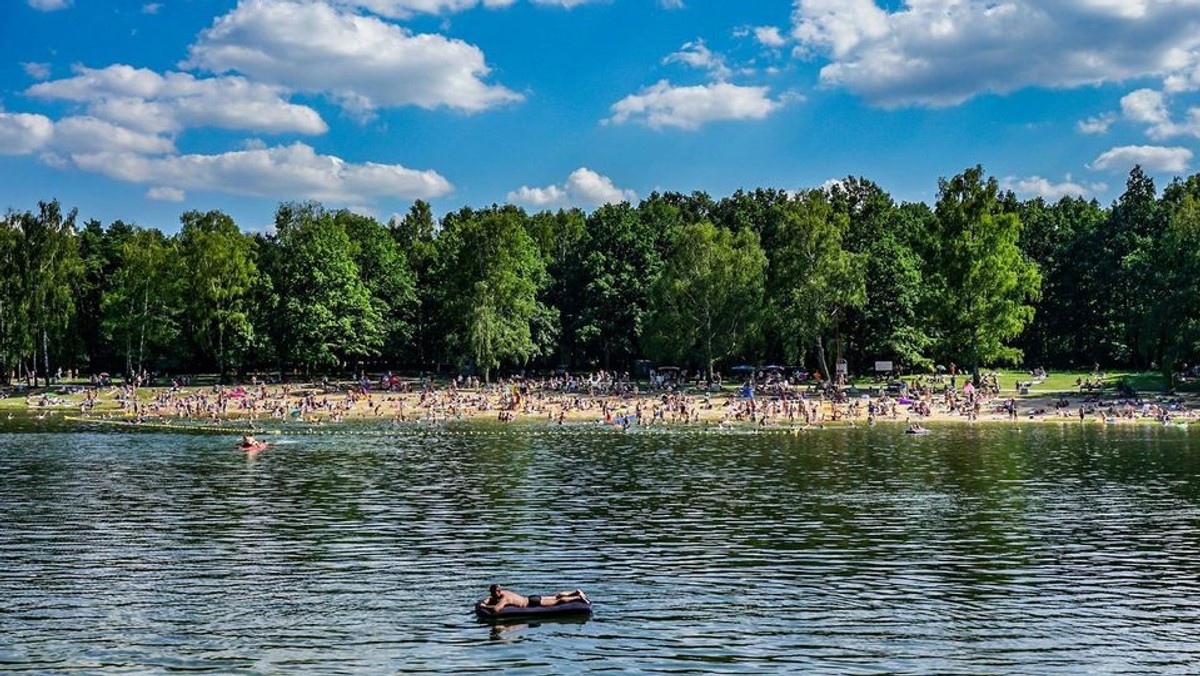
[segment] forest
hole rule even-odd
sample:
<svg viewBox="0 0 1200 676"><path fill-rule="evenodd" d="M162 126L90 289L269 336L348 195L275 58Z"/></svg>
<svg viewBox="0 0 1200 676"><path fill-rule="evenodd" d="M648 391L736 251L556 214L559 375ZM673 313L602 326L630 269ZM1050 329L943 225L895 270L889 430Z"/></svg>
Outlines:
<svg viewBox="0 0 1200 676"><path fill-rule="evenodd" d="M28 211L8 210L0 224L0 371L9 379L47 382L62 369L88 373L218 373L223 380L254 372L291 377L385 371L496 374L563 369L632 371L638 361L677 365L709 377L736 364L788 364L828 374L835 359L846 359L851 373L868 372L876 360L891 360L912 372L953 363L965 371L994 366L1157 369L1168 378L1194 364L1200 351L1200 174L1174 180L1160 192L1140 167L1130 171L1124 192L1108 207L1080 198L1020 200L977 166L939 182L935 204L899 203L870 179L850 177L817 189L740 191L717 200L703 193L654 193L638 203L532 213L511 205L459 209L438 219L422 200L388 222L311 202L282 203L270 233L248 234L221 211L183 213L173 234L131 223L84 221L52 199Z"/></svg>

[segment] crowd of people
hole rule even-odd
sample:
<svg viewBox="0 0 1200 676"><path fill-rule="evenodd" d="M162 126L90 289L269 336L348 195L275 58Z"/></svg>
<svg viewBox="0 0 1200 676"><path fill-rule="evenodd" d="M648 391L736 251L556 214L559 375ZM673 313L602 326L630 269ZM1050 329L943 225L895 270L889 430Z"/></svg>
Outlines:
<svg viewBox="0 0 1200 676"><path fill-rule="evenodd" d="M466 374L440 383L428 378L407 379L388 373L375 377L362 376L348 383L271 384L253 377L247 385L190 387L177 378L170 387L144 387L137 380L84 387L74 396L29 393L25 401L30 408L76 407L82 416L97 416L142 422L199 421L216 424L244 420L253 425L270 421L324 425L356 420L389 421L394 424L437 423L466 418L491 418L504 424L521 420L551 423L594 422L624 429L666 425L808 427L886 420L992 420L1097 418L1106 422L1145 420L1168 422L1193 419L1196 414L1183 399L1104 398L1086 389L1074 399L1002 396L996 375L956 386L942 378L914 378L898 393L885 390L868 392L773 379L761 385L751 378L735 388L688 387L651 381L646 390L627 374L599 371L587 374L560 373L541 377L502 378L490 383Z"/></svg>

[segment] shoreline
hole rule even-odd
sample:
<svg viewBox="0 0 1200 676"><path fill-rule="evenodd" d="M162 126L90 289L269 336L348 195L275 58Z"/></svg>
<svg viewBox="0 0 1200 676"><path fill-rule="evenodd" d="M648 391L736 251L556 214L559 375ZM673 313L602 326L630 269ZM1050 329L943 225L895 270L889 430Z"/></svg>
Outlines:
<svg viewBox="0 0 1200 676"><path fill-rule="evenodd" d="M238 433L253 429L262 434L337 428L347 424L389 423L394 427L441 425L452 422L486 422L523 427L578 426L594 425L619 430L753 430L790 433L842 428L917 423L921 425L1072 424L1187 426L1200 420L1200 397L1156 394L1137 400L1093 393L1046 392L981 399L974 420L959 410L949 410L939 395L903 405L885 395L850 399L838 404L822 398L780 397L763 393L750 400L728 390L718 393L653 391L622 395L543 391L520 392L514 387L493 386L475 389L434 389L418 392L324 391L312 385L200 388L141 387L65 388L79 390L65 395L52 390L0 399L0 409L10 421L19 416L22 421L52 419L79 424L117 424L150 429ZM922 405L928 410L921 414L909 407ZM1015 401L1015 416L1004 407ZM870 421L871 408L882 411ZM1065 399L1067 408L1054 408Z"/></svg>

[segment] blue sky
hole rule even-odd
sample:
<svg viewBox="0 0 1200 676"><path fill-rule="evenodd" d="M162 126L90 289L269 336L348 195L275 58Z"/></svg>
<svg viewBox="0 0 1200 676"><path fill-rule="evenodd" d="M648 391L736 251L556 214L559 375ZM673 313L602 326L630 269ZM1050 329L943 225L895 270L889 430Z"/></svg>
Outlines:
<svg viewBox="0 0 1200 676"><path fill-rule="evenodd" d="M1163 186L1172 177L1197 172L1200 123L1200 0L906 0L244 0L91 1L87 0L4 0L0 13L0 208L31 209L50 197L106 223L117 218L173 232L183 210L224 209L247 231L267 227L280 200L311 199L388 219L421 197L439 212L509 201L534 210L638 199L655 190L705 191L718 198L743 187L810 188L852 174L872 179L899 200L932 202L939 179L978 163L1021 197L1081 195L1108 203L1122 191L1127 172L1138 162Z"/></svg>

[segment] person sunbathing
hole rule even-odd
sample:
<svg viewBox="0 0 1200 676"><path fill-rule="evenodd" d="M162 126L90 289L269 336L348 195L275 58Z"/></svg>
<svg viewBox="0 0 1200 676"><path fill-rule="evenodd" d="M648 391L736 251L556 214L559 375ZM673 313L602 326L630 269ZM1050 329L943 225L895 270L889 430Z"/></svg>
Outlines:
<svg viewBox="0 0 1200 676"><path fill-rule="evenodd" d="M525 596L503 589L497 584L492 584L489 589L489 597L479 604L483 608L495 613L508 606L522 608L544 606L552 606L564 603L577 602L590 603L585 594L580 590L558 592L552 596L533 595Z"/></svg>

